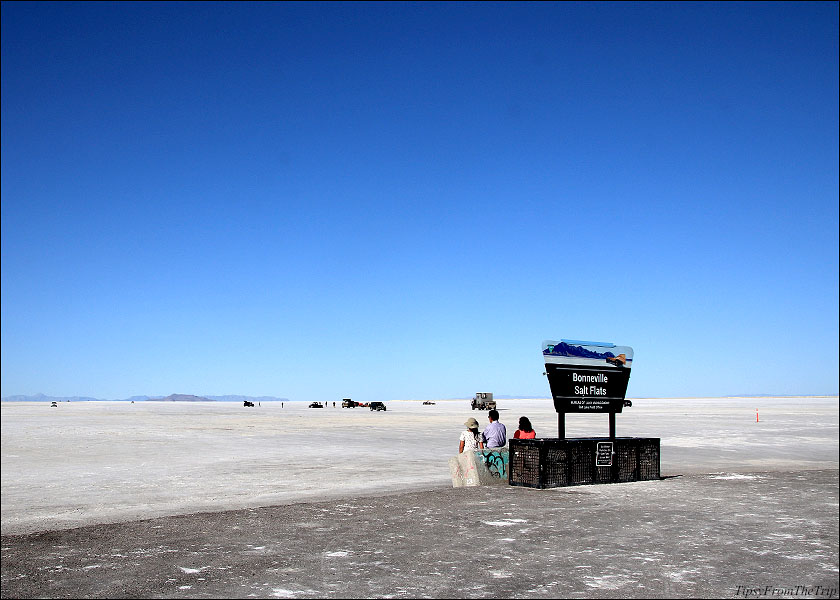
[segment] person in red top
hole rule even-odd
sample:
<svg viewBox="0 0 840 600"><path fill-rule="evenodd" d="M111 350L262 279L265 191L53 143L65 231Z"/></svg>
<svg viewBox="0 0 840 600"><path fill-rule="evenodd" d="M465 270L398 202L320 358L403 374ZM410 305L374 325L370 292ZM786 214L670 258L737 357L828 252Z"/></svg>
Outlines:
<svg viewBox="0 0 840 600"><path fill-rule="evenodd" d="M514 434L514 439L533 439L537 436L528 418L522 415L519 420L519 428Z"/></svg>

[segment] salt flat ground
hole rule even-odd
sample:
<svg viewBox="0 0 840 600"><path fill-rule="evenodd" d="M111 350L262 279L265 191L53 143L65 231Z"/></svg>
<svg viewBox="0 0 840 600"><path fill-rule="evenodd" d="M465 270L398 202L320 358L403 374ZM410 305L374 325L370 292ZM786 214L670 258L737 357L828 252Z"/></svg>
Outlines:
<svg viewBox="0 0 840 600"><path fill-rule="evenodd" d="M467 401L392 402L384 414L362 409L309 409L302 403L271 404L251 409L234 404L106 403L2 404L2 547L0 598L372 598L553 598L684 598L715 597L838 598L838 398L764 398L750 399L634 400L634 406L618 417L618 434L661 437L663 480L542 490L507 486L451 488L447 465L466 417L486 418L486 413L470 412ZM556 435L556 416L549 400L503 400L499 407L511 433L520 414L530 416L540 436ZM568 417L569 436L603 436L609 420L601 415Z"/></svg>
<svg viewBox="0 0 840 600"><path fill-rule="evenodd" d="M304 402L268 403L249 409L237 403L143 402L65 402L54 408L46 403L2 403L2 533L18 533L195 512L236 509L395 491L427 489L451 485L446 459L457 453L458 437L467 418L476 416L483 427L487 421L486 411L471 411L468 400L444 400L428 406L419 401L390 401L386 412L334 407L313 410ZM835 398L637 399L617 417L617 435L662 438L662 475L834 468L838 468L838 402ZM530 417L539 437L557 437L557 415L550 400L499 400L500 416L511 437L521 414ZM566 436L607 436L607 415L567 415Z"/></svg>
<svg viewBox="0 0 840 600"><path fill-rule="evenodd" d="M396 492L451 487L447 459L457 452L458 437L467 418L474 415L484 427L487 412L471 411L467 400L443 400L430 405L408 400L388 402L387 412L340 408L310 409L304 402L269 403L250 409L236 403L94 402L62 403L54 408L45 403L2 403L2 534L16 534L207 511L211 512ZM661 437L662 475L838 469L838 398L801 398L699 399L633 399L633 406L617 416L617 436ZM557 417L550 400L499 400L501 418L511 437L521 414L530 417L539 437L557 437ZM566 436L606 436L609 425L607 415L568 415Z"/></svg>

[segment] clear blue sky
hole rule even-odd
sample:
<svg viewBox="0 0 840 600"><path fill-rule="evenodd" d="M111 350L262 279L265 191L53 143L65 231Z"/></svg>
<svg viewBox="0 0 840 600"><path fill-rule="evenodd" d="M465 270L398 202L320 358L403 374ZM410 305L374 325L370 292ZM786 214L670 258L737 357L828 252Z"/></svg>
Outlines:
<svg viewBox="0 0 840 600"><path fill-rule="evenodd" d="M45 393L110 398L171 393L273 395L305 400L464 397L482 389L500 394L549 396L540 352L543 339L609 340L636 350L628 395L838 394L838 3L660 4L217 4L2 3L2 395Z"/></svg>

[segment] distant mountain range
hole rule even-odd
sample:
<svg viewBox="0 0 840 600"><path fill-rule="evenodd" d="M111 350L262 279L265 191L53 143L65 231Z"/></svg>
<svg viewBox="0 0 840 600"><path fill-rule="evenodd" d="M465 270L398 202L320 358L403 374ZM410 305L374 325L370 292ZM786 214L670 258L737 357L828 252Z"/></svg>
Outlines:
<svg viewBox="0 0 840 600"><path fill-rule="evenodd" d="M185 394L170 394L172 395L162 398L151 398L146 401L152 401L189 402L209 402L216 401L205 397Z"/></svg>
<svg viewBox="0 0 840 600"><path fill-rule="evenodd" d="M92 401L118 401L135 402L152 401L207 402L213 401L224 402L242 402L246 400L253 402L290 401L288 398L267 396L255 397L236 395L210 396L200 396L185 394L172 394L166 397L156 396L134 396L123 399L104 399L78 396L64 397L54 397L41 394L27 396L21 395L3 397L1 402L69 402Z"/></svg>
<svg viewBox="0 0 840 600"><path fill-rule="evenodd" d="M265 396L256 397L240 395L198 396L186 394L172 394L166 397L156 396L134 396L123 399L104 399L78 396L64 397L55 397L41 394L27 396L21 395L3 397L1 402L64 402L105 401L144 402L148 401L167 402L236 402L241 403L245 401L255 402L290 402L289 398ZM801 395L781 394L736 394L719 397L724 398L801 397ZM542 399L551 400L546 396L538 396L495 394L494 398L498 400L511 399ZM660 398L672 398L675 396L663 396ZM826 397L833 397L837 395L830 394ZM630 396L637 399L643 396ZM471 397L464 397L465 401ZM823 397L819 395L814 397Z"/></svg>

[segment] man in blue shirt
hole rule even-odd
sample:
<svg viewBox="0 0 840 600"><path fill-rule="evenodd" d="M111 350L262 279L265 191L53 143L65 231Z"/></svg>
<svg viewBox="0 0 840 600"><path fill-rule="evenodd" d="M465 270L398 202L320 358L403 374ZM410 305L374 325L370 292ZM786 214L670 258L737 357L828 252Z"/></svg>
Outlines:
<svg viewBox="0 0 840 600"><path fill-rule="evenodd" d="M489 425L484 429L483 436L486 448L496 448L505 446L507 442L506 430L505 426L498 421L499 417L498 411L494 409L488 412Z"/></svg>

